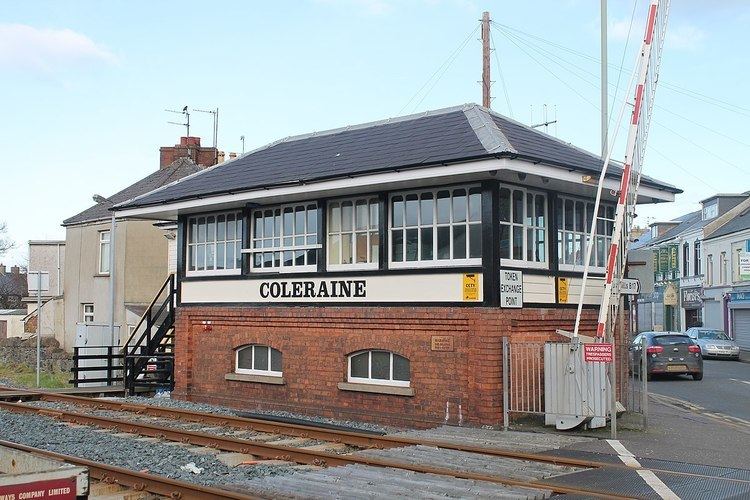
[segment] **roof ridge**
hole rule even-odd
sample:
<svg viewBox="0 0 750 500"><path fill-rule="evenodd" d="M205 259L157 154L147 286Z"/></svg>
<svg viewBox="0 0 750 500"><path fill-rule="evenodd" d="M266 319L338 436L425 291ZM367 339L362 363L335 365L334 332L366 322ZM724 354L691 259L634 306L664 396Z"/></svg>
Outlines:
<svg viewBox="0 0 750 500"><path fill-rule="evenodd" d="M475 105L463 110L469 124L472 128L478 139L488 153L507 152L518 153L505 135L491 118L486 109L478 105Z"/></svg>

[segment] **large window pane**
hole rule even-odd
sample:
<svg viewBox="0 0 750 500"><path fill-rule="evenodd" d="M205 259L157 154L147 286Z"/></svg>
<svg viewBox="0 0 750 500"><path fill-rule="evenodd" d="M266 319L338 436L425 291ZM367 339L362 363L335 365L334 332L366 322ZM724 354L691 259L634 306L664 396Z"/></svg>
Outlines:
<svg viewBox="0 0 750 500"><path fill-rule="evenodd" d="M379 237L379 232L370 232L370 261L375 263L379 263L379 246L380 242Z"/></svg>
<svg viewBox="0 0 750 500"><path fill-rule="evenodd" d="M269 364L269 356L268 347L264 346L254 346L253 366L255 370L268 370Z"/></svg>
<svg viewBox="0 0 750 500"><path fill-rule="evenodd" d="M355 226L356 230L363 230L368 229L368 206L366 200L358 200L356 203L356 221Z"/></svg>
<svg viewBox="0 0 750 500"><path fill-rule="evenodd" d="M241 348L237 353L237 368L244 369L252 370L252 362L253 348L251 347Z"/></svg>
<svg viewBox="0 0 750 500"><path fill-rule="evenodd" d="M512 245L513 251L513 259L522 260L523 258L523 229L519 227L514 227L513 234L513 241Z"/></svg>
<svg viewBox="0 0 750 500"><path fill-rule="evenodd" d="M329 263L335 265L341 263L341 252L340 248L341 244L341 236L337 234L329 236L328 251L329 258Z"/></svg>
<svg viewBox="0 0 750 500"><path fill-rule="evenodd" d="M368 252L367 233L356 233L356 263L368 263Z"/></svg>
<svg viewBox="0 0 750 500"><path fill-rule="evenodd" d="M371 378L375 379L390 380L390 359L391 355L389 352L379 351L371 351L371 360L372 364L371 369Z"/></svg>
<svg viewBox="0 0 750 500"><path fill-rule="evenodd" d="M396 230L391 233L392 251L392 260L395 262L403 262L403 230Z"/></svg>
<svg viewBox="0 0 750 500"><path fill-rule="evenodd" d="M444 190L437 192L437 224L450 223L450 212L451 208L450 203L450 195L449 191Z"/></svg>
<svg viewBox="0 0 750 500"><path fill-rule="evenodd" d="M330 210L328 224L330 232L341 232L341 208L339 203L332 203L330 206Z"/></svg>
<svg viewBox="0 0 750 500"><path fill-rule="evenodd" d="M418 214L419 210L418 205L418 196L415 194L411 194L406 196L406 226L418 226Z"/></svg>
<svg viewBox="0 0 750 500"><path fill-rule="evenodd" d="M429 261L434 259L433 250L433 230L432 226L427 228L421 228L421 260L425 260Z"/></svg>
<svg viewBox="0 0 750 500"><path fill-rule="evenodd" d="M450 259L450 243L451 237L450 232L450 227L437 227L437 244L438 248L437 257L439 260Z"/></svg>
<svg viewBox="0 0 750 500"><path fill-rule="evenodd" d="M341 264L352 264L352 233L347 233L342 235L341 240Z"/></svg>
<svg viewBox="0 0 750 500"><path fill-rule="evenodd" d="M431 225L433 222L434 205L432 193L424 193L421 195L420 208L420 225Z"/></svg>
<svg viewBox="0 0 750 500"><path fill-rule="evenodd" d="M511 227L505 224L501 224L499 229L500 239L499 243L500 255L501 258L511 258L510 248L511 248L510 242L511 234Z"/></svg>
<svg viewBox="0 0 750 500"><path fill-rule="evenodd" d="M271 351L271 371L282 372L282 357L281 352L277 350L272 348Z"/></svg>
<svg viewBox="0 0 750 500"><path fill-rule="evenodd" d="M465 222L467 217L467 202L466 191L462 189L457 189L453 191L453 223L458 223Z"/></svg>
<svg viewBox="0 0 750 500"><path fill-rule="evenodd" d="M406 230L406 261L414 261L418 260L418 238L419 230L415 228L411 228Z"/></svg>
<svg viewBox="0 0 750 500"><path fill-rule="evenodd" d="M393 354L393 380L404 381L410 381L410 365L409 360L399 355Z"/></svg>
<svg viewBox="0 0 750 500"><path fill-rule="evenodd" d="M481 234L482 232L482 228L480 224L473 224L469 226L469 258L481 258L482 254L482 238Z"/></svg>
<svg viewBox="0 0 750 500"><path fill-rule="evenodd" d="M341 212L342 221L341 228L342 231L351 231L353 227L353 209L352 202L349 201L342 203Z"/></svg>
<svg viewBox="0 0 750 500"><path fill-rule="evenodd" d="M511 218L511 209L510 190L506 188L501 188L499 198L499 212L500 220L504 222L510 222Z"/></svg>
<svg viewBox="0 0 750 500"><path fill-rule="evenodd" d="M351 365L350 376L360 378L369 378L369 352L364 352L351 357L350 361Z"/></svg>
<svg viewBox="0 0 750 500"><path fill-rule="evenodd" d="M564 229L573 231L574 227L574 202L571 200L565 200L565 224Z"/></svg>
<svg viewBox="0 0 750 500"><path fill-rule="evenodd" d="M466 226L462 224L453 226L453 259L466 259L466 245L467 243Z"/></svg>
<svg viewBox="0 0 750 500"><path fill-rule="evenodd" d="M404 204L403 197L397 196L393 198L392 207L392 227L402 227L404 222Z"/></svg>
<svg viewBox="0 0 750 500"><path fill-rule="evenodd" d="M524 220L523 218L524 214L524 199L523 192L519 190L513 190L513 199L512 212L513 222L516 223L522 224Z"/></svg>
<svg viewBox="0 0 750 500"><path fill-rule="evenodd" d="M481 221L481 188L473 188L469 190L469 221Z"/></svg>

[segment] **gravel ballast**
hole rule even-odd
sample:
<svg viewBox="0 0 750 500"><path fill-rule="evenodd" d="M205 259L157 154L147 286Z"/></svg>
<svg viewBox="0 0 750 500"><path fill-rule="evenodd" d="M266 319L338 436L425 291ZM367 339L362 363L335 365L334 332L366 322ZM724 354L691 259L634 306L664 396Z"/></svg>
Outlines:
<svg viewBox="0 0 750 500"><path fill-rule="evenodd" d="M48 417L28 414L17 414L0 409L0 439L117 466L208 486L241 485L256 477L280 474L290 474L298 471L291 465L270 465L258 464L250 466L230 467L220 462L213 453L195 453L183 446L140 439L135 436L116 435L94 427L69 425ZM203 470L199 475L180 469L190 463Z"/></svg>
<svg viewBox="0 0 750 500"><path fill-rule="evenodd" d="M125 398L112 398L119 401L137 404L144 404L216 414L237 416L241 412L248 411L255 413L284 418L294 418L303 420L313 423L322 423L352 428L352 430L362 430L383 433L391 433L403 431L404 429L351 420L341 420L282 411L276 411L255 409L239 410L222 406L178 400L162 397L155 398L134 396Z"/></svg>

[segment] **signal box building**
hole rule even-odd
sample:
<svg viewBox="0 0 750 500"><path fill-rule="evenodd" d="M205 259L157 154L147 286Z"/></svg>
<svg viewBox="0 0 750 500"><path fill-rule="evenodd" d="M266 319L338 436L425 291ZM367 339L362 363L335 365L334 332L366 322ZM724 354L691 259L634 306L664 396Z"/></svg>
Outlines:
<svg viewBox="0 0 750 500"><path fill-rule="evenodd" d="M178 221L175 397L247 409L275 409L423 427L444 421L446 404L461 405L463 422L472 425L499 425L502 421L502 337L533 340L558 339L555 329L572 329L583 267L585 238L592 216L601 158L479 106L467 105L283 139L116 206L117 216ZM594 331L603 282L603 273L612 225L601 219L594 245L594 277L585 299L583 330ZM669 202L679 190L669 184L643 177L638 203ZM611 165L600 216L613 219L620 167ZM558 289L557 278L567 278L567 295Z"/></svg>

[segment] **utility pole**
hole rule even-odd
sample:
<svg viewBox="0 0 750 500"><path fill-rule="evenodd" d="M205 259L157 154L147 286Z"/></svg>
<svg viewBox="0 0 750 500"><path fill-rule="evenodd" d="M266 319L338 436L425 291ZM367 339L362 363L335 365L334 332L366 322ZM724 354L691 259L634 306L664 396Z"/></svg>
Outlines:
<svg viewBox="0 0 750 500"><path fill-rule="evenodd" d="M482 42L482 61L483 65L482 70L482 106L486 108L491 108L491 97L490 88L491 84L490 73L490 15L488 11L484 11L482 17L482 28L481 32Z"/></svg>
<svg viewBox="0 0 750 500"><path fill-rule="evenodd" d="M600 18L601 30L601 45L600 49L601 53L601 155L603 159L607 156L608 142L608 90L607 41L607 0L601 0L601 14Z"/></svg>

